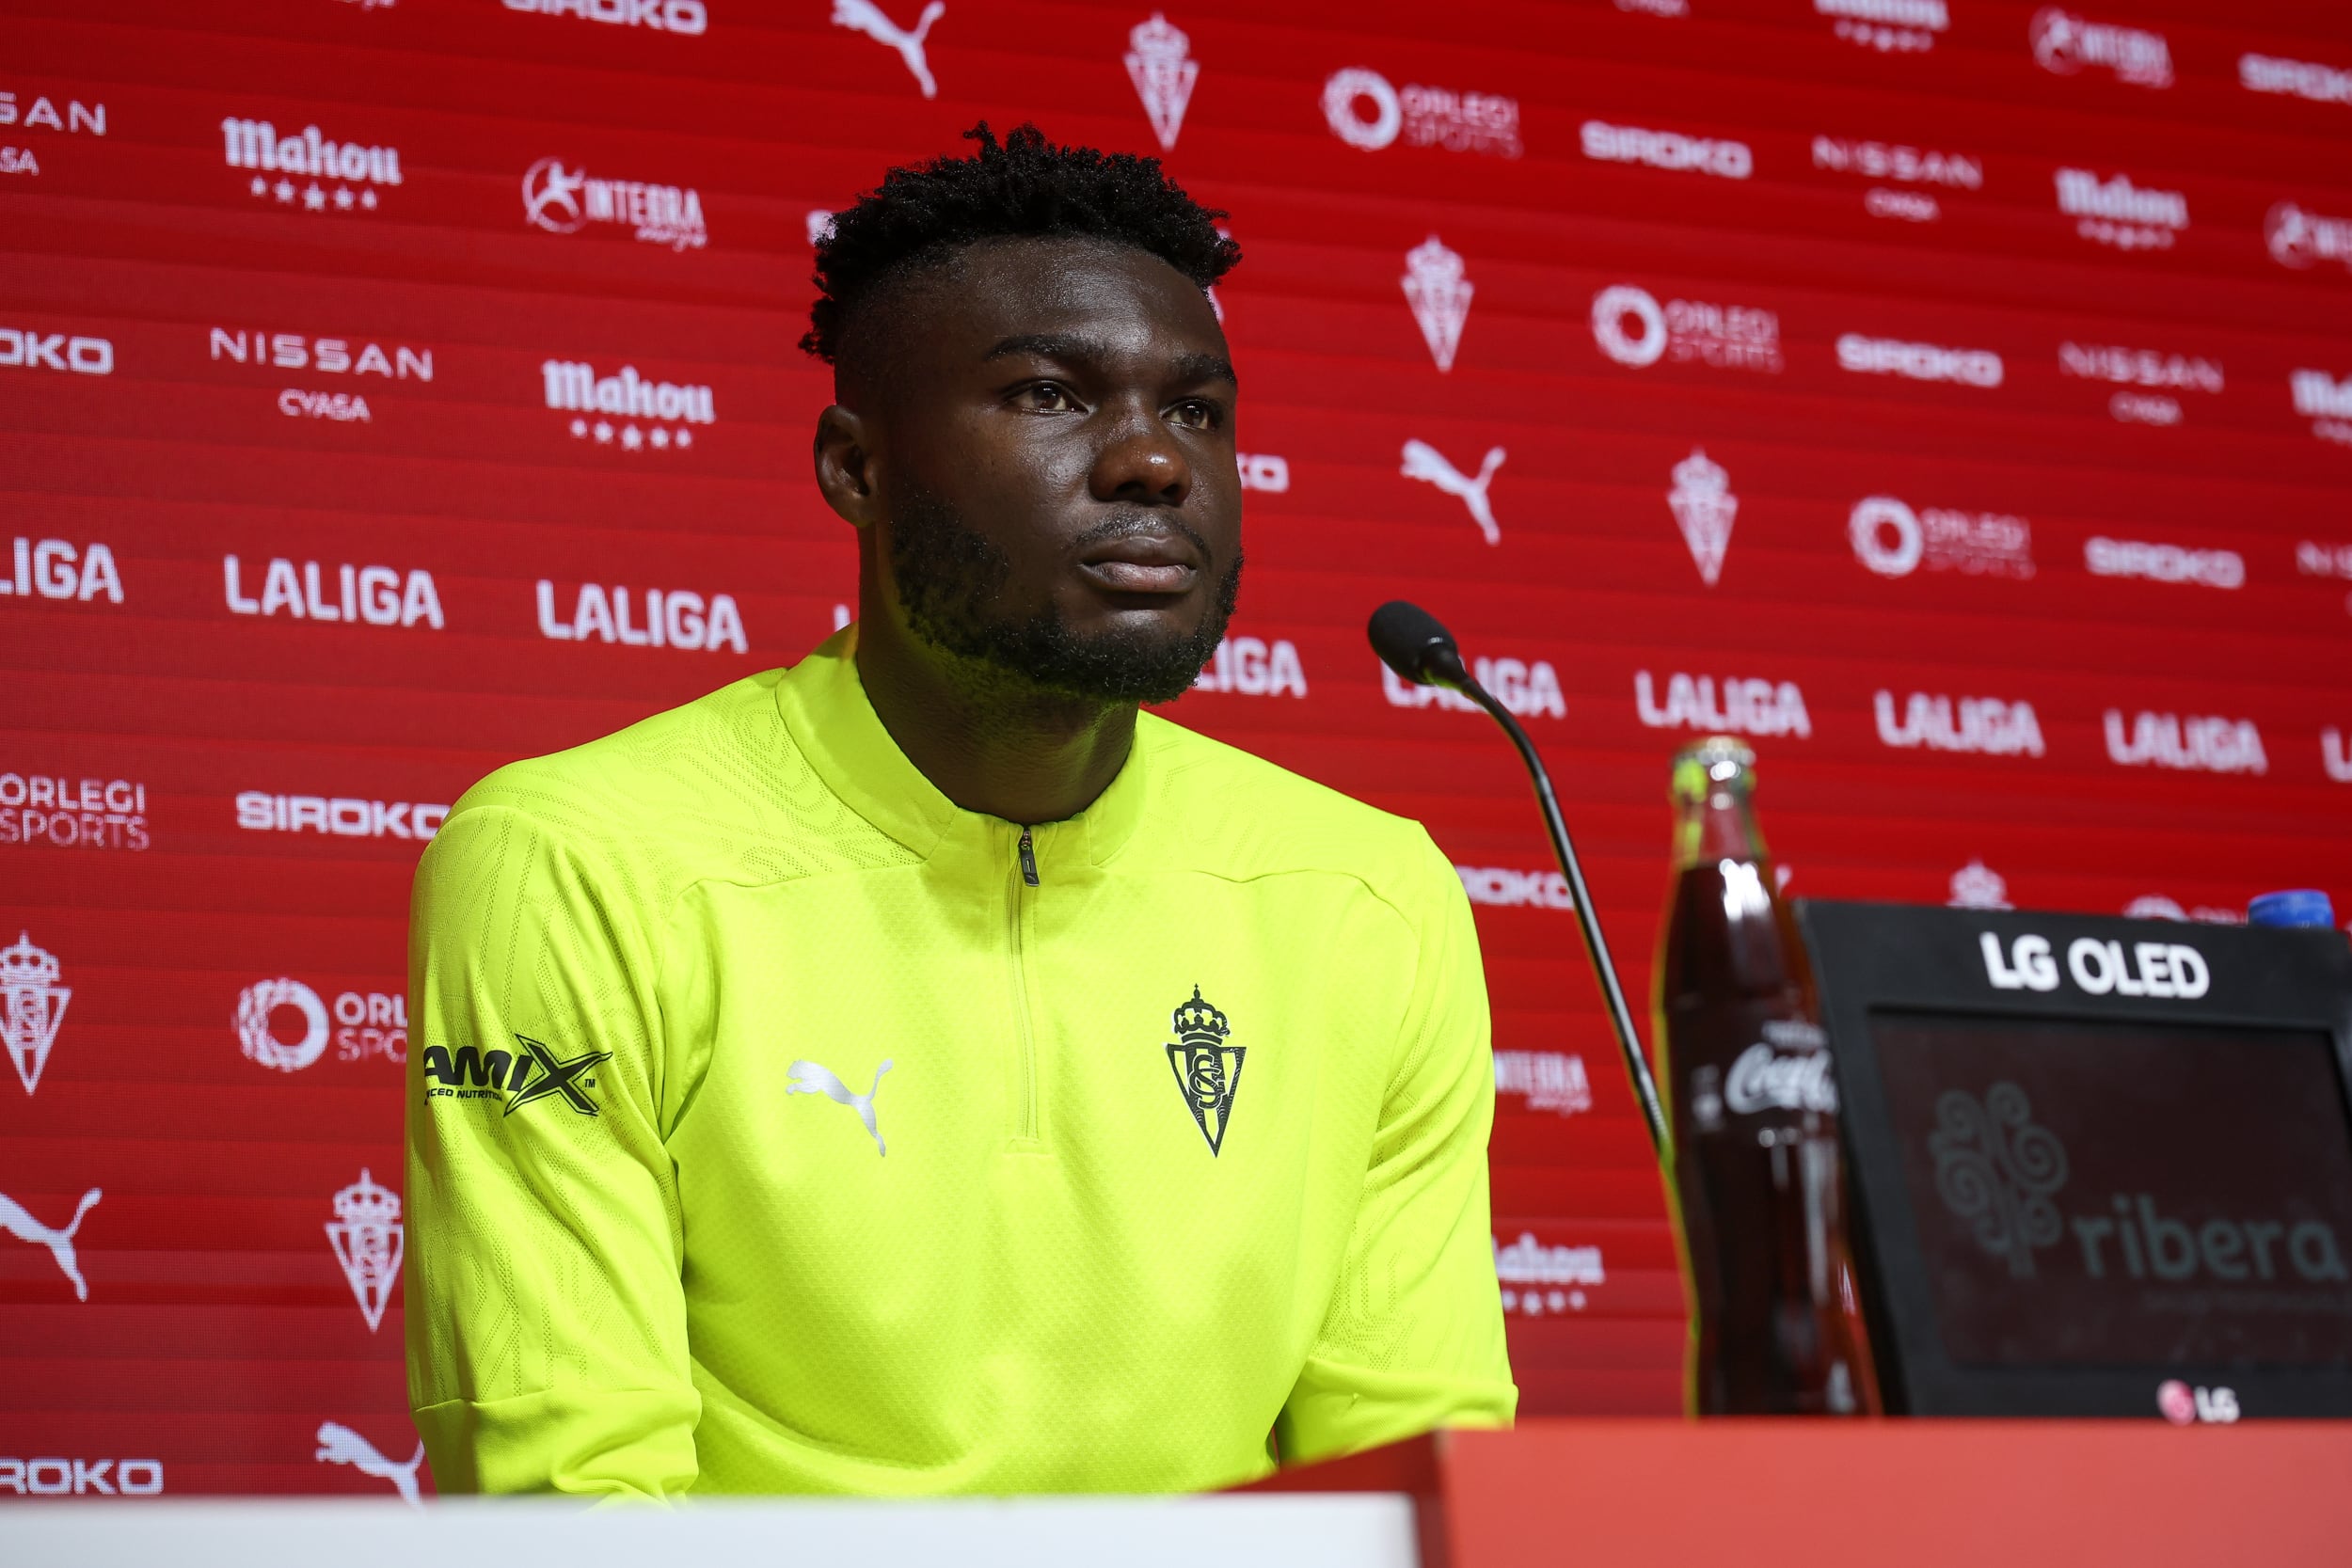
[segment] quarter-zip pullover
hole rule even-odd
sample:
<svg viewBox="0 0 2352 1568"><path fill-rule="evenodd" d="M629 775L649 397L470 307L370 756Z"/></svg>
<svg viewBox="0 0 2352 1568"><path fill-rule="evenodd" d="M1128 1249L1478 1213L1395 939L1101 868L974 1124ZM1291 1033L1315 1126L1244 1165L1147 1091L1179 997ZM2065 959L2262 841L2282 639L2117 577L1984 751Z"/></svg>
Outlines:
<svg viewBox="0 0 2352 1568"><path fill-rule="evenodd" d="M410 1398L441 1490L604 1493L1153 1491L1206 1487L1438 1426L1507 1421L1514 1406L1489 1242L1486 1149L1492 1099L1486 997L1461 884L1422 830L1146 713L1113 784L1075 818L1024 826L956 808L898 750L857 680L850 627L792 670L756 675L586 747L501 768L458 802L420 865L412 923L407 1310Z"/></svg>

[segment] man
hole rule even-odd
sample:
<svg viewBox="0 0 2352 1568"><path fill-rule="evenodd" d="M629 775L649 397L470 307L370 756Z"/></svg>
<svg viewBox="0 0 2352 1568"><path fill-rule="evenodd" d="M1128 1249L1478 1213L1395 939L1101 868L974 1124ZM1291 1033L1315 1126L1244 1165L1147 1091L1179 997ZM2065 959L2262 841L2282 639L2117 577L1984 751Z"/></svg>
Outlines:
<svg viewBox="0 0 2352 1568"><path fill-rule="evenodd" d="M822 243L810 351L834 364L837 394L815 436L818 486L860 538L860 620L791 670L760 674L579 750L502 768L459 801L420 867L413 925L408 1341L411 1399L441 1489L665 1496L687 1491L1155 1491L1212 1486L1440 1425L1506 1421L1514 1406L1489 1248L1486 1163L1492 1077L1480 962L1463 890L1423 832L1136 709L1182 695L1220 640L1241 571L1232 368L1206 292L1239 254L1152 161L1053 147L1027 126L998 146L982 126L973 155L892 172Z"/></svg>

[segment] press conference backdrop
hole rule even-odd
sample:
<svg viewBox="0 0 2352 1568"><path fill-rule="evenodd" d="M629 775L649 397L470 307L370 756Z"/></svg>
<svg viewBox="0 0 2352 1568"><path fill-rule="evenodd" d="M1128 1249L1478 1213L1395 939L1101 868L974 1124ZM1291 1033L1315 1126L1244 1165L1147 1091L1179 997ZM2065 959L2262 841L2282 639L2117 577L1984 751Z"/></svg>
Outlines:
<svg viewBox="0 0 2352 1568"><path fill-rule="evenodd" d="M0 1106L0 1494L430 1490L404 1406L401 1300L405 914L412 867L452 800L500 762L575 744L809 649L848 613L854 553L809 480L808 435L830 381L801 354L813 234L888 165L947 150L974 120L1163 156L1248 255L1216 296L1245 381L1249 578L1230 639L1173 717L1430 825L1476 903L1496 1009L1495 1248L1514 1360L1529 1412L1669 1411L1677 1401L1681 1304L1659 1186L1518 767L1483 715L1385 675L1361 642L1368 610L1407 593L1445 617L1558 770L1630 990L1642 994L1666 875L1665 759L1701 731L1753 737L1766 825L1794 894L2234 919L2255 891L2352 880L2352 20L2328 4L2116 0L2086 12L1990 0L1589 0L1467 6L913 0L9 0L0 25L0 942L8 1064Z"/></svg>

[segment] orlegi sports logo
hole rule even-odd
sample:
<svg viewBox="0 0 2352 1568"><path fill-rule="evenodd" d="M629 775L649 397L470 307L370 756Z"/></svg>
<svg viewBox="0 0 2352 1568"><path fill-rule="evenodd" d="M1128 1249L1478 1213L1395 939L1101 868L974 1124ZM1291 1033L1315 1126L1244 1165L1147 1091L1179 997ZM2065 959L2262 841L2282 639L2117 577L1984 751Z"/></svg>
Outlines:
<svg viewBox="0 0 2352 1568"><path fill-rule="evenodd" d="M335 995L331 1011L317 990L298 978L282 976L256 981L240 992L233 1021L242 1054L261 1067L291 1074L318 1062L331 1040L342 1063L380 1058L399 1065L406 1060L407 1024L404 992L342 990Z"/></svg>
<svg viewBox="0 0 2352 1568"><path fill-rule="evenodd" d="M2092 170L2061 167L2054 175L2058 210L2074 220L2079 237L2124 250L2171 248L2177 234L2190 227L2186 197L2178 191L2135 185L2127 175L2119 173L2104 181Z"/></svg>
<svg viewBox="0 0 2352 1568"><path fill-rule="evenodd" d="M281 135L273 121L230 117L221 121L227 166L250 173L246 188L252 198L311 213L377 211L380 192L405 183L397 148L334 141L313 123L297 133Z"/></svg>
<svg viewBox="0 0 2352 1568"><path fill-rule="evenodd" d="M1784 367L1777 313L1761 308L1671 298L1662 305L1646 290L1631 283L1602 288L1594 297L1590 321L1596 343L1602 354L1616 363L1642 369L1661 362L1778 373Z"/></svg>
<svg viewBox="0 0 2352 1568"><path fill-rule="evenodd" d="M564 1057L543 1041L516 1033L517 1051L427 1045L421 1061L427 1101L485 1101L502 1104L506 1116L546 1100L559 1099L580 1116L596 1117L599 1109L590 1091L598 1086L593 1071L612 1057L612 1052L583 1052Z"/></svg>
<svg viewBox="0 0 2352 1568"><path fill-rule="evenodd" d="M80 778L0 771L0 847L40 844L64 848L143 851L151 847L144 783L123 779Z"/></svg>
<svg viewBox="0 0 2352 1568"><path fill-rule="evenodd" d="M1858 501L1849 515L1849 540L1858 562L1882 577L1900 578L1923 567L1931 572L1956 571L1965 575L2029 578L2035 574L2029 521L2012 515L1971 512L1947 507L1914 508L1898 498L1873 495Z"/></svg>
<svg viewBox="0 0 2352 1568"><path fill-rule="evenodd" d="M1401 141L1406 145L1516 158L1523 154L1518 101L1505 96L1408 84L1400 91L1380 72L1363 68L1349 68L1332 73L1324 86L1320 103L1331 133L1346 145L1369 151L1382 150ZM1163 136L1164 145L1172 144L1172 136Z"/></svg>
<svg viewBox="0 0 2352 1568"><path fill-rule="evenodd" d="M522 195L526 222L550 233L573 234L592 224L626 229L640 242L668 245L676 251L707 246L708 236L698 191L693 188L593 177L584 169L569 169L560 158L548 157L534 162L522 179Z"/></svg>
<svg viewBox="0 0 2352 1568"><path fill-rule="evenodd" d="M501 0L507 10L554 17L568 16L597 24L687 36L702 36L708 26L707 11L701 0Z"/></svg>

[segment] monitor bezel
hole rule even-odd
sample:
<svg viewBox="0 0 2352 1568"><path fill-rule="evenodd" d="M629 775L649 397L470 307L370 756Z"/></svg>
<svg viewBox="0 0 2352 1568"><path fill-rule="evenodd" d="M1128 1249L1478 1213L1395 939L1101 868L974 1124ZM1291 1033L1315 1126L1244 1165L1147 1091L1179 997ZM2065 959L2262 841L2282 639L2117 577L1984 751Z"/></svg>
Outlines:
<svg viewBox="0 0 2352 1568"><path fill-rule="evenodd" d="M1871 1025L1874 1014L1923 1015L1977 1022L2013 1019L2323 1034L2333 1047L2347 1144L2352 1142L2352 944L2333 929L2265 930L2090 916L1799 900L1796 911L1809 949L1843 1106L1841 1127L1854 1211L1851 1228L1882 1388L1890 1411L1940 1416L2156 1417L2158 1386L2174 1379L2196 1388L2229 1388L2237 1411L2249 1418L2352 1416L2352 1368L2250 1368L2216 1361L2118 1368L1990 1367L1957 1364L1946 1353ZM2190 942L2214 970L2214 986L2197 1001L2085 996L2071 987L2050 993L1997 991L1985 979L1980 943L1987 931L2010 949L2020 934L2043 935L2060 951L2080 936L2126 942Z"/></svg>

